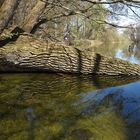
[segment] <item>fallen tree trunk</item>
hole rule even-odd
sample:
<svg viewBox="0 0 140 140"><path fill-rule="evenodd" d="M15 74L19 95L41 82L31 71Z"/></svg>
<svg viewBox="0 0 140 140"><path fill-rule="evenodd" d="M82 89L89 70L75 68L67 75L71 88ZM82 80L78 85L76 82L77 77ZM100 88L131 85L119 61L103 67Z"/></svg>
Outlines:
<svg viewBox="0 0 140 140"><path fill-rule="evenodd" d="M36 4L32 9L29 14L28 14L24 20L23 27L22 25L22 30L27 31L25 32L31 33L31 31L36 29L36 25L39 21L40 16L42 15L45 9L47 4L46 3L45 1L39 0L38 0ZM3 0L0 3L0 14L1 12L0 17L0 34L2 34L4 29L6 28L12 18L14 14L14 12L19 3L19 0L7 0L3 1Z"/></svg>
<svg viewBox="0 0 140 140"><path fill-rule="evenodd" d="M4 1L5 0L0 0L0 7L1 7Z"/></svg>
<svg viewBox="0 0 140 140"><path fill-rule="evenodd" d="M40 0L38 0L37 4L35 6L27 16L25 19L24 24L22 28L23 30L29 33L30 33L35 26L39 21L38 21L40 16L41 16L44 11L46 7L46 3Z"/></svg>
<svg viewBox="0 0 140 140"><path fill-rule="evenodd" d="M53 42L48 43L43 40L39 40L33 37L25 35L21 35L16 42L17 43L9 44L5 45L5 46L0 48L0 71L3 72L41 72L56 72L73 73L94 74L116 75L140 75L140 65L132 64L128 62L119 59L108 57L103 56L94 52L88 51L81 51L73 47L65 46L60 44L52 43Z"/></svg>
<svg viewBox="0 0 140 140"><path fill-rule="evenodd" d="M6 1L1 1L2 6L0 8L0 35L2 33L5 28L5 26L6 28L8 24L12 17L13 17L15 9L16 8L18 4L18 0L4 0Z"/></svg>

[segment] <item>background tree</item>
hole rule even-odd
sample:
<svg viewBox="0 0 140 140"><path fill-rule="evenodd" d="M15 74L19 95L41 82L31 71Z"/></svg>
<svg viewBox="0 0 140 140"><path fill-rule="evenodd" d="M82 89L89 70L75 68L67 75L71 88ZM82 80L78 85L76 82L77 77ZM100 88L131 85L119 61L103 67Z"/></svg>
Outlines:
<svg viewBox="0 0 140 140"><path fill-rule="evenodd" d="M125 27L113 22L119 20L121 16L128 17L130 10L134 15L138 17L138 12L135 11L134 8L140 8L140 2L132 0L133 1L127 0L116 0L114 1L110 0L104 1L100 0L76 0L78 1L73 0L69 1L70 0L26 0L22 1L18 0L6 0L1 2L1 11L3 11L0 17L0 27L1 33L5 27L10 26L16 26L20 27L27 32L36 34L41 37L57 41L62 41L66 35L69 35L69 39L95 39L99 38L106 28L106 25L110 25L114 27Z"/></svg>

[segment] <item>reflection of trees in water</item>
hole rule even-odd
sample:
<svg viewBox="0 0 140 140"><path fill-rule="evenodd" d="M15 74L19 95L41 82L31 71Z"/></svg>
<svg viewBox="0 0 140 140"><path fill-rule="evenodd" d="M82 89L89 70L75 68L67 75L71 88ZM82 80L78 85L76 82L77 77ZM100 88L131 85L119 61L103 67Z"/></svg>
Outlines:
<svg viewBox="0 0 140 140"><path fill-rule="evenodd" d="M140 60L140 44L138 42L136 45L135 52L134 56L139 60Z"/></svg>
<svg viewBox="0 0 140 140"><path fill-rule="evenodd" d="M102 54L106 56L114 57L116 54L117 50L122 50L126 48L127 48L127 44L119 43L111 43L107 44L103 44L100 46L95 47L95 52L101 53Z"/></svg>
<svg viewBox="0 0 140 140"><path fill-rule="evenodd" d="M134 63L140 63L140 45L138 42L137 44L133 43L129 45L128 48L126 48L122 50L123 54L123 56L122 56L124 59L132 61Z"/></svg>
<svg viewBox="0 0 140 140"><path fill-rule="evenodd" d="M117 44L111 44L99 46L95 48L95 51L104 55L114 57L120 58L124 60L130 61L134 63L140 63L140 43L133 43L129 45L125 44L121 44L117 43L119 44L115 43Z"/></svg>
<svg viewBox="0 0 140 140"><path fill-rule="evenodd" d="M126 79L123 77L94 77L62 75L50 74L14 74L10 75L1 75L0 102L0 139L6 139L10 137L11 140L18 139L39 139L41 140L48 139L46 140L73 139L71 140L78 139L84 140L92 138L106 140L104 139L114 140L113 134L117 135L116 136L116 140L121 137L122 140L126 140L125 127L125 123L122 118L112 107L112 112L110 111L111 107L110 100L112 103L112 95L105 96L108 98L108 104L104 97L99 103L100 104L94 106L94 111L89 113L81 114L82 111L89 107L92 111L92 108L89 103L89 102L78 105L77 103L82 100L84 93L100 88L104 88L110 86L123 84L127 82L131 82L137 80L134 78ZM102 90L97 94L100 95L104 94L106 90ZM116 122L119 122L119 127ZM31 121L28 120L31 118Z"/></svg>

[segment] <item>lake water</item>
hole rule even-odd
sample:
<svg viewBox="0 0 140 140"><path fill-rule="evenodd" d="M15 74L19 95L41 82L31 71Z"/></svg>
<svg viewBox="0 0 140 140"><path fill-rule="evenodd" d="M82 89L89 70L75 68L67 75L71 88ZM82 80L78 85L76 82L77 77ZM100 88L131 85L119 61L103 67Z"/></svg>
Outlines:
<svg viewBox="0 0 140 140"><path fill-rule="evenodd" d="M78 76L74 76L63 74L0 74L0 79L0 140L136 140L140 140L140 85L139 78L135 77L116 77Z"/></svg>
<svg viewBox="0 0 140 140"><path fill-rule="evenodd" d="M128 61L136 64L140 64L140 44L135 44L133 43L129 45L127 44L122 44L124 45L115 43L113 44L112 44L101 46L95 48L95 51L101 53L101 54L113 57L120 58L120 59Z"/></svg>
<svg viewBox="0 0 140 140"><path fill-rule="evenodd" d="M32 74L24 74L0 74L0 140L140 140L140 77L136 77L106 76L86 76L78 75L56 74L41 74L36 73ZM130 54L127 47L116 47L114 50L106 47L105 49L108 53L107 55L121 58L122 59L130 58L132 59L127 59L128 61L133 60L140 60L137 51L134 51ZM134 59L131 58L132 55L134 56ZM99 50L100 53L103 49Z"/></svg>

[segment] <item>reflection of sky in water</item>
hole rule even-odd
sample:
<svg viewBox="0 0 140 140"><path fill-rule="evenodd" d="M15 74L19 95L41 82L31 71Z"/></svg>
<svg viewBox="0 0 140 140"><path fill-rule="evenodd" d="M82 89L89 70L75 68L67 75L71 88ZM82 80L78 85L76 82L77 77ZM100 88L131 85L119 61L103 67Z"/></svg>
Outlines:
<svg viewBox="0 0 140 140"><path fill-rule="evenodd" d="M91 92L87 93L84 95L82 100L80 101L83 103L87 102L91 105L85 109L82 113L89 113L93 111L94 109L93 107L98 105L102 102L103 102L106 97L110 100L111 100L112 104L113 105L118 106L118 104L121 104L121 107L120 112L126 119L130 124L135 122L140 121L140 80L139 82L135 82L130 84L116 87L108 88ZM110 97L111 94L111 99Z"/></svg>
<svg viewBox="0 0 140 140"><path fill-rule="evenodd" d="M122 59L123 60L131 62L135 64L140 64L140 60L137 59L134 55L133 53L131 56L125 56L124 52L122 51L124 50L118 49L116 52L115 57L118 58Z"/></svg>

